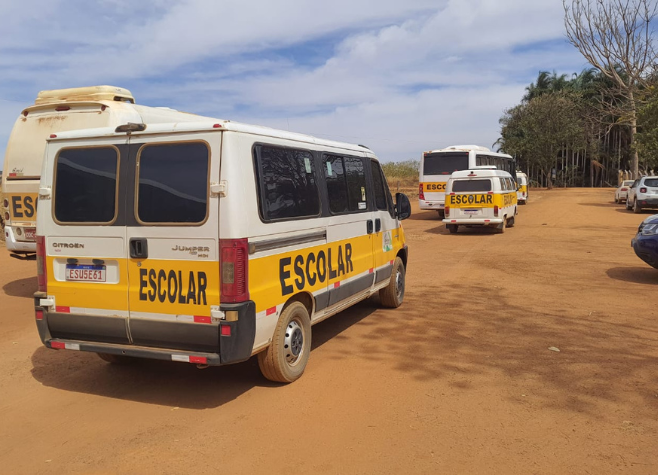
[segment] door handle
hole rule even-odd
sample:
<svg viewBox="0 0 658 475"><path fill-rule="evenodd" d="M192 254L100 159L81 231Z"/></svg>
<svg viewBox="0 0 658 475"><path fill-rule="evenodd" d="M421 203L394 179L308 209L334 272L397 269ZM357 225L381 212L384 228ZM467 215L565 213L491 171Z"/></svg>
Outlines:
<svg viewBox="0 0 658 475"><path fill-rule="evenodd" d="M130 253L130 258L148 258L148 243L146 238L131 238L129 243Z"/></svg>
<svg viewBox="0 0 658 475"><path fill-rule="evenodd" d="M375 232L378 233L381 231L381 218L380 220L379 218L375 220Z"/></svg>
<svg viewBox="0 0 658 475"><path fill-rule="evenodd" d="M372 220L368 220L367 223L367 234L372 234L373 232L373 222Z"/></svg>

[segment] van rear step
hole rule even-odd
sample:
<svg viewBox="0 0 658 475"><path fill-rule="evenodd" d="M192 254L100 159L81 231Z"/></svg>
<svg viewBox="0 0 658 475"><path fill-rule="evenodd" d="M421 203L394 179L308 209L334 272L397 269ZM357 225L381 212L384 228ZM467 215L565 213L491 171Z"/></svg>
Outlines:
<svg viewBox="0 0 658 475"><path fill-rule="evenodd" d="M190 352L182 352L178 350L164 349L126 345L90 342L75 340L51 339L43 341L48 348L57 349L66 349L79 351L83 351L141 358L145 358L192 363L194 364L217 365L221 364L219 354L212 353Z"/></svg>

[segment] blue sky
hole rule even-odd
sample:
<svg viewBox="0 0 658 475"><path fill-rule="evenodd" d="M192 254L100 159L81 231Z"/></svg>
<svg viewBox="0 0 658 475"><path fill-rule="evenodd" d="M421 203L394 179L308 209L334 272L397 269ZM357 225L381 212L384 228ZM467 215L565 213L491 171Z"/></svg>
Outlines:
<svg viewBox="0 0 658 475"><path fill-rule="evenodd" d="M382 161L417 159L424 150L465 143L489 146L498 138L498 120L504 109L519 103L526 87L542 69L571 74L587 66L581 56L564 38L561 2L554 0L400 0L267 1L157 0L138 2L123 0L29 0L0 3L0 18L11 18L0 31L0 154L4 151L13 122L24 107L32 104L39 90L106 84L129 88L139 104L164 106L215 117L270 126L370 146Z"/></svg>

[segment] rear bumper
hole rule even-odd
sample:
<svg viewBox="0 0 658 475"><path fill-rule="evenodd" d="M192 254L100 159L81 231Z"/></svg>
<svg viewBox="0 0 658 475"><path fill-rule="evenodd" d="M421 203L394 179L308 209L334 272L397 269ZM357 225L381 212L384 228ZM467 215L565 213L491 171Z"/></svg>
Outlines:
<svg viewBox="0 0 658 475"><path fill-rule="evenodd" d="M643 208L658 208L658 198L644 198L637 196L636 200L639 206Z"/></svg>
<svg viewBox="0 0 658 475"><path fill-rule="evenodd" d="M419 200L419 205L420 209L431 209L440 210L444 209L445 202L443 201L435 201L423 200Z"/></svg>
<svg viewBox="0 0 658 475"><path fill-rule="evenodd" d="M14 227L8 224L5 228L5 235L6 245L7 249L11 252L23 252L36 253L36 242L32 241L21 241L17 240L15 233Z"/></svg>
<svg viewBox="0 0 658 475"><path fill-rule="evenodd" d="M35 310L43 312L43 318L35 320L42 343L48 348L95 352L146 358L214 365L222 365L236 363L249 359L252 355L256 326L255 302L250 301L238 304L220 306L225 315L232 315L232 321L222 320L209 324L181 323L123 319L64 313L49 312L48 308L40 306L40 300L47 297L39 292L35 294ZM132 329L131 325L135 326L134 332L121 333L120 328L124 326Z"/></svg>
<svg viewBox="0 0 658 475"><path fill-rule="evenodd" d="M503 218L488 218L484 219L478 218L477 219L461 218L451 219L447 218L442 221L447 224L468 225L480 225L484 226L491 225L497 225L503 223Z"/></svg>

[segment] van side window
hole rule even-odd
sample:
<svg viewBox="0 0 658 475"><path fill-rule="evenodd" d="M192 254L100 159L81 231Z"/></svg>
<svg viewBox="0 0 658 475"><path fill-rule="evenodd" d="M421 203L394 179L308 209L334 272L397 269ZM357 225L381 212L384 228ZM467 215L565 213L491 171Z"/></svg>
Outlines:
<svg viewBox="0 0 658 475"><path fill-rule="evenodd" d="M390 194L387 189L386 185L380 164L372 159L371 164L372 174L374 185L374 189L376 208L379 210L388 210L387 194Z"/></svg>
<svg viewBox="0 0 658 475"><path fill-rule="evenodd" d="M117 213L117 175L119 167L119 157L118 150L113 147L91 147L89 148L65 149L61 151L56 159L54 185L54 216L56 221L63 223L94 223L105 224L113 222Z"/></svg>
<svg viewBox="0 0 658 475"><path fill-rule="evenodd" d="M506 191L507 189L507 183L505 179L501 177L499 177L501 191Z"/></svg>
<svg viewBox="0 0 658 475"><path fill-rule="evenodd" d="M307 151L288 148L268 146L263 145L254 150L257 163L260 211L263 221L273 221L316 216L320 215L320 199L316 180L314 159L311 153Z"/></svg>
<svg viewBox="0 0 658 475"><path fill-rule="evenodd" d="M333 214L337 214L359 212L367 210L366 194L366 177L362 158L352 157L344 157L332 155L325 155L323 162L325 175L329 199L329 206L330 210Z"/></svg>
<svg viewBox="0 0 658 475"><path fill-rule="evenodd" d="M209 153L207 145L201 142L187 142L189 143L151 144L143 146L139 153L137 173L138 177L137 201L136 205L137 220L142 223L176 223L199 224L205 221L208 213Z"/></svg>

